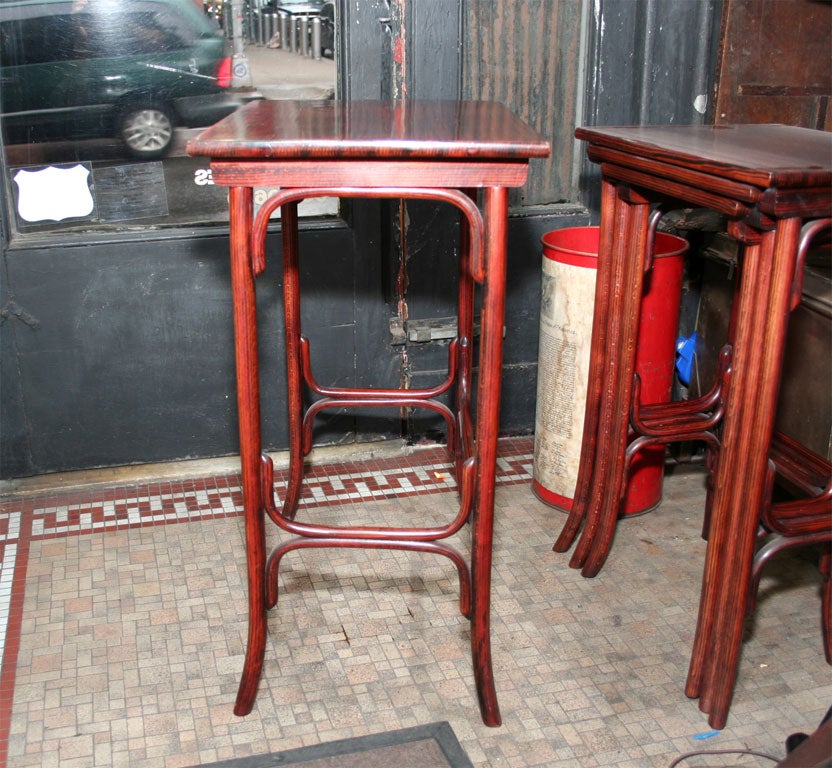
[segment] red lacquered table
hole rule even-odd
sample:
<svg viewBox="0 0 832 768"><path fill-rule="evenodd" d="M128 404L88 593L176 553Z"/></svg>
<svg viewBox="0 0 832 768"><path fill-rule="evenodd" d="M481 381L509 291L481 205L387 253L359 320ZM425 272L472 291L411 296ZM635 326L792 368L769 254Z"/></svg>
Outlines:
<svg viewBox="0 0 832 768"><path fill-rule="evenodd" d="M709 530L699 614L686 692L699 700L713 728L725 726L736 675L748 598L756 531L766 489L767 469L789 311L800 295L803 255L812 236L829 227L832 213L832 134L778 125L601 128L580 128L575 135L588 142L588 154L602 169L601 239L583 448L573 508L554 549L568 550L582 523L581 537L569 564L591 577L598 573L609 551L624 489L629 439L634 431L645 445L688 439L705 440L714 458ZM647 406L634 406L634 361L641 300L651 243L663 207L706 207L725 215L729 231L743 246L737 295L732 310L731 344L723 353L722 373L711 393L694 401Z"/></svg>
<svg viewBox="0 0 832 768"><path fill-rule="evenodd" d="M277 573L281 557L291 550L312 547L355 547L415 550L440 554L453 560L460 578L460 611L470 619L473 665L482 718L487 725L500 725L490 652L490 594L492 534L505 297L508 189L525 184L530 158L548 156L550 145L502 105L489 102L358 102L260 101L251 103L210 128L188 144L189 154L210 156L214 183L229 187L230 229L239 423L249 588L249 629L247 651L234 713L246 715L253 705L262 668L267 630L266 611L277 602ZM338 388L319 384L312 373L308 341L301 333L297 205L300 200L317 196L426 199L449 203L460 211L461 227L457 337L449 345L449 370L444 382L426 389ZM313 418L326 407L428 407L445 417L459 492L459 510L453 520L440 527L333 527L298 521L295 516L303 479L303 457L311 450ZM281 208L290 457L289 482L282 504L274 498L271 461L262 452L254 279L265 269L265 238L269 218ZM476 413L472 413L474 299L478 284L482 292ZM470 563L443 540L460 530L467 520L471 523ZM265 517L294 536L266 556ZM254 187L279 188L254 215ZM304 405L304 385L317 397L310 405ZM439 399L453 391L453 409Z"/></svg>

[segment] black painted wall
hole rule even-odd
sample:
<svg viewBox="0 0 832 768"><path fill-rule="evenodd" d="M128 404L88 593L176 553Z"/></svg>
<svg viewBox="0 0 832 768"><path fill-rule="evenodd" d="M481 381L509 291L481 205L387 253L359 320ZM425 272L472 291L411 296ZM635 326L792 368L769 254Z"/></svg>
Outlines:
<svg viewBox="0 0 832 768"><path fill-rule="evenodd" d="M211 236L7 250L4 257L3 306L13 294L15 306L25 308L25 320L10 315L2 324L2 471L5 478L62 470L235 454L237 443L227 236ZM401 358L389 330L390 310L381 259L369 264L343 224L307 229L302 236L303 326L311 341L313 361L319 381L335 384L398 385ZM511 269L509 283L503 428L508 432L529 431L533 417L539 278L539 237L550 228L587 221L578 208L554 215L512 218L510 228ZM279 236L270 238L270 265L258 283L263 389L264 443L269 450L287 446L280 295ZM401 434L400 423L361 413L361 418L322 419L316 432L317 443L376 439ZM444 342L433 342L411 351L414 365L413 386L436 378L448 352ZM437 423L415 420L410 438L437 433ZM428 267L432 259L427 251L420 256ZM419 289L414 287L413 300L419 306ZM424 297L436 310L436 297Z"/></svg>

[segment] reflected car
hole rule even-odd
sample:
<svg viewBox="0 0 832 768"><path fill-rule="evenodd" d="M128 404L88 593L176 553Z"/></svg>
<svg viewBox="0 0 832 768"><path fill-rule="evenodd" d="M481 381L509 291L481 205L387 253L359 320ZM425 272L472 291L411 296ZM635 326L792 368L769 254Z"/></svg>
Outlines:
<svg viewBox="0 0 832 768"><path fill-rule="evenodd" d="M244 102L230 90L232 71L227 39L191 0L0 0L0 102L5 140L10 143L118 137L132 156L144 159L160 158L170 149L175 127L203 127L228 115Z"/></svg>

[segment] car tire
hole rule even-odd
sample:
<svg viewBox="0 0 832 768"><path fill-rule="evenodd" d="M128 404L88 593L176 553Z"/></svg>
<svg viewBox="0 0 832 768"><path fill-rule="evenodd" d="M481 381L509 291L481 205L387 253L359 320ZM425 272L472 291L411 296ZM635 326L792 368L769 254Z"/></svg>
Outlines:
<svg viewBox="0 0 832 768"><path fill-rule="evenodd" d="M148 160L160 158L166 154L173 141L175 122L174 115L171 109L165 105L156 103L130 105L121 112L118 125L118 134L130 155L136 158Z"/></svg>

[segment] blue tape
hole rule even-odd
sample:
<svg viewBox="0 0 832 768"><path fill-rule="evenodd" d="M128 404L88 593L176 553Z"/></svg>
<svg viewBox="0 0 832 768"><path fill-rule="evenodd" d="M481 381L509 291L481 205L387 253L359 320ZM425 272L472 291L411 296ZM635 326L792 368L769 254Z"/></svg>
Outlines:
<svg viewBox="0 0 832 768"><path fill-rule="evenodd" d="M699 741L706 740L714 737L720 734L720 731L716 730L705 732L693 735L693 739Z"/></svg>

